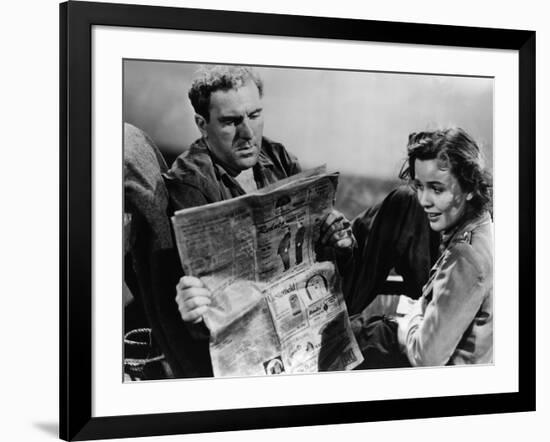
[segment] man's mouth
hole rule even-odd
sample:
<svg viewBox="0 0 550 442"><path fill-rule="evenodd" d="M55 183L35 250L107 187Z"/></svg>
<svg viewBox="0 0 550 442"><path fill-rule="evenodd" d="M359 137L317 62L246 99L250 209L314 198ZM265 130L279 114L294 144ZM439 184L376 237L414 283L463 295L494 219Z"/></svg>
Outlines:
<svg viewBox="0 0 550 442"><path fill-rule="evenodd" d="M254 144L244 144L246 145L241 145L237 147L237 152L246 154L247 153L252 153L255 149L256 148Z"/></svg>

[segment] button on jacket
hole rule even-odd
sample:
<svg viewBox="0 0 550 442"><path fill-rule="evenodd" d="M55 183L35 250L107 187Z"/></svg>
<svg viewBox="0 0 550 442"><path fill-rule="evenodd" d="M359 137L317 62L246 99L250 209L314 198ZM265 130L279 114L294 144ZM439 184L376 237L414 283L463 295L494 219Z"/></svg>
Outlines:
<svg viewBox="0 0 550 442"><path fill-rule="evenodd" d="M489 214L485 213L480 217L467 221L450 233L442 235L442 254L432 269L430 279L424 287L422 296L408 315L399 320L398 339L412 366L427 366L492 363L493 347L493 225Z"/></svg>

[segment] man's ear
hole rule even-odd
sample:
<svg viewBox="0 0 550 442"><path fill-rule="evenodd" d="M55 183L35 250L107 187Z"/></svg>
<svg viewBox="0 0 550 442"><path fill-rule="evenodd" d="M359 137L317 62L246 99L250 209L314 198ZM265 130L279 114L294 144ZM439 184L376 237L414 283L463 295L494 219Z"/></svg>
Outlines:
<svg viewBox="0 0 550 442"><path fill-rule="evenodd" d="M195 114L195 122L202 136L205 138L207 137L206 127L207 123L206 119L202 116L198 114Z"/></svg>

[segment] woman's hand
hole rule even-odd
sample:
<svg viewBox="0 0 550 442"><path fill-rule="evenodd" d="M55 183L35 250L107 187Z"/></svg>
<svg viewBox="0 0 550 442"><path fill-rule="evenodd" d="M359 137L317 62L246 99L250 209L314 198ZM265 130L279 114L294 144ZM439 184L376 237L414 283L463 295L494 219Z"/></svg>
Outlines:
<svg viewBox="0 0 550 442"><path fill-rule="evenodd" d="M322 245L331 247L341 251L352 250L357 243L352 231L351 224L342 213L334 209L333 209L324 219L320 229L320 240Z"/></svg>
<svg viewBox="0 0 550 442"><path fill-rule="evenodd" d="M211 300L211 292L200 279L192 276L183 276L179 281L176 287L177 293L175 300L182 318L184 322L199 323L203 320L203 316L209 307Z"/></svg>

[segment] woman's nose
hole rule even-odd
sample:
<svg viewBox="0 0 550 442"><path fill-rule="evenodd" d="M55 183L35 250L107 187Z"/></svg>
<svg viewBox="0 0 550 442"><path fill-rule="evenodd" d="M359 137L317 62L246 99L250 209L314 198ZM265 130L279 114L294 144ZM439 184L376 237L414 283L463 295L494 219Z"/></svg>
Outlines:
<svg viewBox="0 0 550 442"><path fill-rule="evenodd" d="M417 190L417 195L419 202L422 207L429 207L433 204L432 203L429 193L426 189L421 189L423 190L418 189L420 190Z"/></svg>

